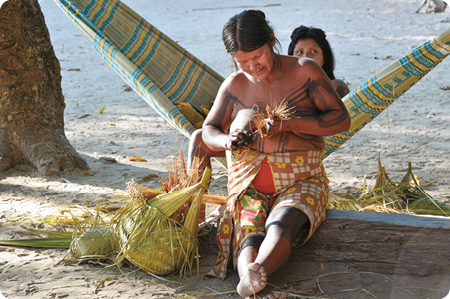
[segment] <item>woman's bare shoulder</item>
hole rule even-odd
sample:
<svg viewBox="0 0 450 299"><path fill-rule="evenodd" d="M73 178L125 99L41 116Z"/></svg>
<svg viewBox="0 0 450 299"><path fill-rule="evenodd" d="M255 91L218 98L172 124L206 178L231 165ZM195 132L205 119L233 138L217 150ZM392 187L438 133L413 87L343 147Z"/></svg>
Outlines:
<svg viewBox="0 0 450 299"><path fill-rule="evenodd" d="M244 85L248 84L249 80L245 73L243 71L239 70L235 72L234 72L226 77L221 87L229 90L242 88Z"/></svg>
<svg viewBox="0 0 450 299"><path fill-rule="evenodd" d="M302 57L286 56L286 58L284 59L286 67L286 71L293 73L296 73L301 76L308 76L308 77L317 75L321 75L323 72L322 68L312 59L306 57Z"/></svg>

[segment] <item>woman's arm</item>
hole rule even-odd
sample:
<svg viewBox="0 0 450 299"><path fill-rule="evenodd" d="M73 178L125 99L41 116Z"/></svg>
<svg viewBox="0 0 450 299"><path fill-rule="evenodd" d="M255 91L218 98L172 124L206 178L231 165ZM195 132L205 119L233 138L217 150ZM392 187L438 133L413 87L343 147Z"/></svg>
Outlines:
<svg viewBox="0 0 450 299"><path fill-rule="evenodd" d="M204 122L202 127L203 131L203 140L210 149L214 151L219 151L237 149L231 144L236 138L226 133L229 129L232 122L232 116L234 104L234 97L228 89L234 76L229 76L222 84L219 90L213 105Z"/></svg>
<svg viewBox="0 0 450 299"><path fill-rule="evenodd" d="M337 79L335 79L331 81L337 93L340 97L341 99L351 92L350 91L347 85L343 80Z"/></svg>
<svg viewBox="0 0 450 299"><path fill-rule="evenodd" d="M320 136L329 136L349 129L351 122L350 117L346 108L336 92L334 87L325 73L319 65L310 59L299 58L299 67L296 71L301 72L302 82L308 82L308 94L314 107L309 107L315 109L318 113L314 115L308 116L293 117L289 120L281 122L275 122L271 129L279 131L290 131L294 133L306 134ZM303 108L304 101L293 101L299 105L299 110Z"/></svg>

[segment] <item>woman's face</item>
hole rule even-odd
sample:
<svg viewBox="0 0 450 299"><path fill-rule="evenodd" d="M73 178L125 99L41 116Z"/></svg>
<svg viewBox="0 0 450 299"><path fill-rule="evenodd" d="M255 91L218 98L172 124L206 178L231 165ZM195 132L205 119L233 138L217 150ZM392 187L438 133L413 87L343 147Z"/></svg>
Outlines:
<svg viewBox="0 0 450 299"><path fill-rule="evenodd" d="M253 51L249 52L244 52L240 50L236 52L233 56L233 58L241 70L255 78L259 80L265 80L271 72L273 68L273 55L270 47L267 43L265 45Z"/></svg>
<svg viewBox="0 0 450 299"><path fill-rule="evenodd" d="M322 49L320 47L313 39L307 38L309 39L304 39L298 40L295 46L294 50L293 55L299 57L307 57L312 59L318 63L321 67L324 65L324 61Z"/></svg>

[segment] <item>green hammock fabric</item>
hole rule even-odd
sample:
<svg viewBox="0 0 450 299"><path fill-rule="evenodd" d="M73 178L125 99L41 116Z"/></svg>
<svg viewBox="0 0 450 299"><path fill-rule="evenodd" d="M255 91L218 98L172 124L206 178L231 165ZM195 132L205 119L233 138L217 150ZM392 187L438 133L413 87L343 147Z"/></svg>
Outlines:
<svg viewBox="0 0 450 299"><path fill-rule="evenodd" d="M185 135L189 137L195 129L182 113L175 106L181 103L188 103L200 113L202 105L209 106L214 99L223 78L210 68L157 29L124 4L117 0L55 0L91 44L128 84L145 99L154 110ZM400 59L354 90L343 99L352 119L352 124L350 130L326 138L326 149L323 156L325 158L344 143L384 110L450 54L450 27L432 40L420 46L404 57Z"/></svg>

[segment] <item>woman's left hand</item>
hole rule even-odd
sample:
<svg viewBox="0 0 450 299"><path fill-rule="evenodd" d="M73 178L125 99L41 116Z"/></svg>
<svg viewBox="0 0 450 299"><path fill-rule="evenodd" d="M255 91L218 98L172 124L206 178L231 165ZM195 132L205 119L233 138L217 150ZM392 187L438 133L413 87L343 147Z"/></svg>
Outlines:
<svg viewBox="0 0 450 299"><path fill-rule="evenodd" d="M288 120L275 120L268 118L266 121L267 126L266 129L268 134L271 133L275 133L289 131L288 124Z"/></svg>

